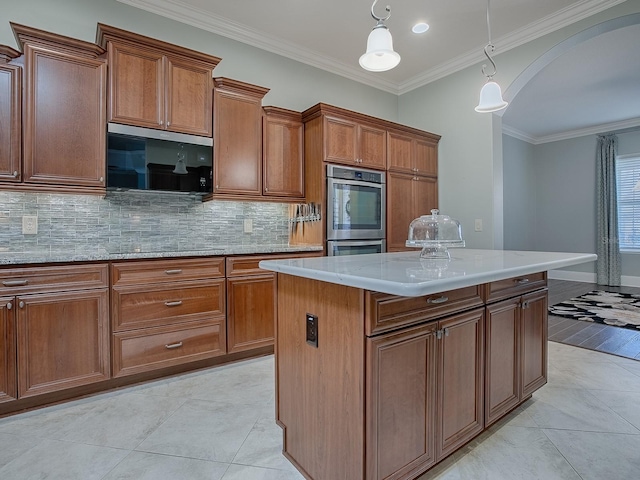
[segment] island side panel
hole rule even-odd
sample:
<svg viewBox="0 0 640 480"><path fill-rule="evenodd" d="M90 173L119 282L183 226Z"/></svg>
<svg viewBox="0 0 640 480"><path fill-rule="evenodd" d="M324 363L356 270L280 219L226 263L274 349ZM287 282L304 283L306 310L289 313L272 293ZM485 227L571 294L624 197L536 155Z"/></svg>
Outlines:
<svg viewBox="0 0 640 480"><path fill-rule="evenodd" d="M364 291L357 289L278 273L278 309L276 343L277 420L284 430L284 454L309 478L316 480L343 479L356 480L364 478L364 350L365 346L364 325ZM318 348L306 342L306 314L318 316Z"/></svg>

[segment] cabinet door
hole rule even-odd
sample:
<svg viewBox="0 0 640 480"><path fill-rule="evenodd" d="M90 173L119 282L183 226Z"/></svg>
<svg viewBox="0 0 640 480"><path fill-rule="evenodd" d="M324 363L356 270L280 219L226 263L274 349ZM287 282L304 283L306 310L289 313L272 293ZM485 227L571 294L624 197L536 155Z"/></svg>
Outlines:
<svg viewBox="0 0 640 480"><path fill-rule="evenodd" d="M104 187L105 168L106 114L106 66L105 61L25 44L24 155L24 182L77 186Z"/></svg>
<svg viewBox="0 0 640 480"><path fill-rule="evenodd" d="M438 342L438 411L439 427L435 457L439 460L451 453L481 432L484 427L484 412L483 408L484 380L483 364L484 354L484 309L480 308L469 312L459 314L439 322L443 337Z"/></svg>
<svg viewBox="0 0 640 480"><path fill-rule="evenodd" d="M413 142L413 155L415 171L417 174L426 175L437 176L437 144L435 144L431 141L425 140L418 137Z"/></svg>
<svg viewBox="0 0 640 480"><path fill-rule="evenodd" d="M367 432L366 437L367 479L408 478L425 470L435 463L435 457L436 357L435 323L367 339L368 368L367 373Z"/></svg>
<svg viewBox="0 0 640 480"><path fill-rule="evenodd" d="M520 308L519 297L499 303L487 306L486 311L486 347L485 380L485 426L488 426L516 406L520 400Z"/></svg>
<svg viewBox="0 0 640 480"><path fill-rule="evenodd" d="M522 369L521 378L522 400L530 395L536 390L547 383L547 321L548 289L543 290L526 295L521 298L522 319L521 334L521 349Z"/></svg>
<svg viewBox="0 0 640 480"><path fill-rule="evenodd" d="M273 273L252 276L231 278L227 279L227 352L232 353L270 345L273 345L274 339L276 308L276 279Z"/></svg>
<svg viewBox="0 0 640 480"><path fill-rule="evenodd" d="M413 182L413 218L431 213L431 209L437 208L438 204L437 179L433 177L427 177L415 176Z"/></svg>
<svg viewBox="0 0 640 480"><path fill-rule="evenodd" d="M23 398L64 389L98 382L109 378L109 357L108 289L93 290L52 294L36 294L17 297L18 379L19 397Z"/></svg>
<svg viewBox="0 0 640 480"><path fill-rule="evenodd" d="M162 54L153 50L126 45L111 44L109 50L110 84L108 121L157 129L163 129L165 116L164 109L164 60Z"/></svg>
<svg viewBox="0 0 640 480"><path fill-rule="evenodd" d="M261 100L253 97L216 89L214 93L214 193L247 194L261 195L262 191L261 178L261 149L262 127Z"/></svg>
<svg viewBox="0 0 640 480"><path fill-rule="evenodd" d="M13 297L7 298L0 298L0 403L17 399L16 364L16 343L15 320L15 303Z"/></svg>
<svg viewBox="0 0 640 480"><path fill-rule="evenodd" d="M359 146L357 155L361 166L364 167L384 170L386 167L386 156L387 152L386 145L387 138L385 130L365 125L360 125L359 130Z"/></svg>
<svg viewBox="0 0 640 480"><path fill-rule="evenodd" d="M22 84L21 69L13 65L0 65L0 125L3 125L0 129L0 181L20 182L21 178L21 100Z"/></svg>
<svg viewBox="0 0 640 480"><path fill-rule="evenodd" d="M357 155L358 125L354 122L339 118L329 117L325 117L324 122L325 133L324 138L324 161L332 163L340 163L352 165L356 165Z"/></svg>
<svg viewBox="0 0 640 480"><path fill-rule="evenodd" d="M212 137L212 71L210 67L200 66L192 60L175 57L167 57L166 128L172 131Z"/></svg>
<svg viewBox="0 0 640 480"><path fill-rule="evenodd" d="M414 173L414 167L412 155L412 139L411 137L394 132L389 132L387 140L388 144L388 169L399 172Z"/></svg>
<svg viewBox="0 0 640 480"><path fill-rule="evenodd" d="M404 251L409 250L405 245L407 238L409 225L415 217L413 205L414 201L413 189L414 185L413 175L410 175L389 171L387 177L387 211L386 216L387 230L386 234L387 238L387 251L391 252L396 251Z"/></svg>
<svg viewBox="0 0 640 480"><path fill-rule="evenodd" d="M283 197L304 197L304 170L303 147L303 122L276 117L265 116L263 132L263 176L264 195Z"/></svg>

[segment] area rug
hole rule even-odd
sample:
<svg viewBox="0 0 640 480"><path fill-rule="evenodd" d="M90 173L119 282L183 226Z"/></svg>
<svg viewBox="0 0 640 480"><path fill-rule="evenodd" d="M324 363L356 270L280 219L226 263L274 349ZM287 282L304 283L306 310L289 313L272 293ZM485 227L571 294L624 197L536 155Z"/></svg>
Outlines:
<svg viewBox="0 0 640 480"><path fill-rule="evenodd" d="M640 295L628 294L596 290L575 298L554 305L549 307L549 313L553 315L575 319L626 328L634 330L640 330Z"/></svg>

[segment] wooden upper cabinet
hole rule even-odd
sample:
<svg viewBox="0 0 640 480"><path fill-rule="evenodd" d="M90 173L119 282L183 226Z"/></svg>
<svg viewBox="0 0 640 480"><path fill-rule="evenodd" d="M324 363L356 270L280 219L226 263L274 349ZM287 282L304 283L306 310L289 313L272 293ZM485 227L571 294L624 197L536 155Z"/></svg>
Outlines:
<svg viewBox="0 0 640 480"><path fill-rule="evenodd" d="M106 76L107 70L103 49L94 44L11 23L11 25L24 53L24 116L23 127L24 139L23 182L56 186L60 190L82 193L103 193L105 188Z"/></svg>
<svg viewBox="0 0 640 480"><path fill-rule="evenodd" d="M281 197L304 198L304 171L303 126L300 113L275 107L263 107L263 194L268 196Z"/></svg>
<svg viewBox="0 0 640 480"><path fill-rule="evenodd" d="M219 62L220 58L198 52L106 25L98 24L97 42L109 52L109 91L108 120L112 122L204 136L212 136L212 71Z"/></svg>
<svg viewBox="0 0 640 480"><path fill-rule="evenodd" d="M214 89L213 115L214 123L214 185L213 194L262 195L262 99L269 89L225 78L214 78Z"/></svg>
<svg viewBox="0 0 640 480"><path fill-rule="evenodd" d="M386 165L386 130L345 118L330 116L326 116L324 120L325 136L325 161L377 169L384 169Z"/></svg>
<svg viewBox="0 0 640 480"><path fill-rule="evenodd" d="M21 148L22 144L21 127L22 70L18 65L8 64L13 59L18 58L21 53L7 46L0 45L0 125L3 125L0 129L0 181L21 182Z"/></svg>
<svg viewBox="0 0 640 480"><path fill-rule="evenodd" d="M413 134L408 134L403 132L389 131L387 144L388 148L387 158L388 164L388 169L393 171L411 173L418 175L429 176L437 176L437 149L439 137L425 134L424 136Z"/></svg>

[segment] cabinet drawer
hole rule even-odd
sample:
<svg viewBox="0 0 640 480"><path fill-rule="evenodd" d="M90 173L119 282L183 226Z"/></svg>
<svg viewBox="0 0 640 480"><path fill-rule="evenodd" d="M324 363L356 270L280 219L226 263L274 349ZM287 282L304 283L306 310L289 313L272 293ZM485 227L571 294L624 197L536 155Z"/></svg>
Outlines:
<svg viewBox="0 0 640 480"><path fill-rule="evenodd" d="M204 281L180 282L174 285L160 284L145 286L132 286L114 287L112 291L112 304L113 332L136 328L164 325L179 322L190 321L204 316L211 318L225 315L225 279Z"/></svg>
<svg viewBox="0 0 640 480"><path fill-rule="evenodd" d="M193 322L176 326L169 326L135 330L128 332L117 333L113 335L113 367L114 377L118 377L157 369L221 355L225 353L225 335L224 318L214 321L205 321Z"/></svg>
<svg viewBox="0 0 640 480"><path fill-rule="evenodd" d="M46 267L28 267L4 269L0 269L0 295L34 293L43 291L54 292L72 290L80 290L108 287L108 267L106 263L102 264L74 265Z"/></svg>
<svg viewBox="0 0 640 480"><path fill-rule="evenodd" d="M218 257L209 258L141 261L122 263L115 263L111 265L112 285L125 285L170 282L178 280L195 280L199 279L224 277L224 258Z"/></svg>
<svg viewBox="0 0 640 480"><path fill-rule="evenodd" d="M463 288L425 296L415 297L403 297L368 291L366 295L365 328L365 334L369 336L401 327L422 322L483 305L480 286L471 286Z"/></svg>
<svg viewBox="0 0 640 480"><path fill-rule="evenodd" d="M493 282L484 285L484 299L486 303L489 303L519 295L546 287L547 283L547 271L535 273Z"/></svg>
<svg viewBox="0 0 640 480"><path fill-rule="evenodd" d="M277 254L269 255L246 256L228 257L226 260L227 277L241 276L255 274L264 274L265 270L259 268L259 262L263 260L273 260L293 258L312 257L321 256L322 252L307 252L305 253Z"/></svg>

